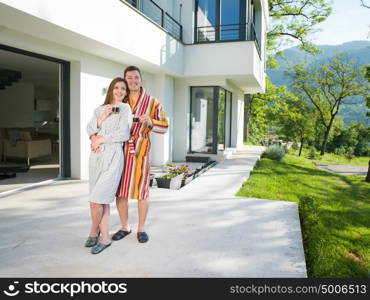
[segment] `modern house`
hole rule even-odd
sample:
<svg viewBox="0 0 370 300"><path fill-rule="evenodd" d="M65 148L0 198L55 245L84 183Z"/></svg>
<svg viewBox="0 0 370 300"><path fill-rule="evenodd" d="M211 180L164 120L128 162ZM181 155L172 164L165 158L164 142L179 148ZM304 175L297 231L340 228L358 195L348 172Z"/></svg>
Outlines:
<svg viewBox="0 0 370 300"><path fill-rule="evenodd" d="M165 136L152 134L152 165L161 165L169 161L183 161L188 153L219 153L230 148L237 148L243 144L244 102L245 95L265 92L266 33L268 20L268 0L126 0L52 0L0 0L0 128L36 128L38 132L47 132L48 124L54 131L54 138L49 139L59 158L61 176L83 179L88 179L88 157L90 150L86 130L86 124L92 115L94 108L103 102L107 87L113 77L122 76L126 65L136 65L142 69L145 89L161 101L170 120L170 130Z"/></svg>

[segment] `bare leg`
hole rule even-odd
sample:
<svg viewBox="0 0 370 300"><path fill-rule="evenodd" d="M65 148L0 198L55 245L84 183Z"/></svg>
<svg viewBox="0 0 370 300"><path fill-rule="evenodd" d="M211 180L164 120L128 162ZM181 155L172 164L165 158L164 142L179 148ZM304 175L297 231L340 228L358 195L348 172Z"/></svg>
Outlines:
<svg viewBox="0 0 370 300"><path fill-rule="evenodd" d="M99 225L101 221L103 214L103 205L101 204L90 202L90 211L92 222L91 230L89 236L91 237L95 237L98 235L99 229Z"/></svg>
<svg viewBox="0 0 370 300"><path fill-rule="evenodd" d="M110 209L110 205L108 204L103 204L103 215L99 226L101 234L100 241L103 244L110 244L111 242L109 235L109 223Z"/></svg>
<svg viewBox="0 0 370 300"><path fill-rule="evenodd" d="M116 200L116 205L118 210L121 223L121 230L126 231L130 231L130 228L128 220L128 200L127 198L123 198L117 197Z"/></svg>
<svg viewBox="0 0 370 300"><path fill-rule="evenodd" d="M138 211L139 217L138 232L143 232L145 231L144 228L148 210L149 204L148 199L139 199L138 202Z"/></svg>

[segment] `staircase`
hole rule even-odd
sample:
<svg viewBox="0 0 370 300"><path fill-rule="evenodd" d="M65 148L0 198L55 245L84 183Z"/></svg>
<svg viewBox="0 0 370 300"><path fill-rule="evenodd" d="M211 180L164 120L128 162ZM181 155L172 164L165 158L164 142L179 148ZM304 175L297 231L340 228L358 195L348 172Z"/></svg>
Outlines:
<svg viewBox="0 0 370 300"><path fill-rule="evenodd" d="M0 68L0 90L5 90L7 86L11 86L14 82L18 82L18 80L22 78L22 74L21 72L8 69L4 69Z"/></svg>

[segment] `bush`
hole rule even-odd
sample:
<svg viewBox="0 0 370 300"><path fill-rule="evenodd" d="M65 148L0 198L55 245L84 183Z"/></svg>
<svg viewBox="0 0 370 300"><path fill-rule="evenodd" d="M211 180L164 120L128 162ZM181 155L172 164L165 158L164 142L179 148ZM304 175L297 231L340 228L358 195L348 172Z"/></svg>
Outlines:
<svg viewBox="0 0 370 300"><path fill-rule="evenodd" d="M291 147L293 150L298 150L300 148L298 143L294 142Z"/></svg>
<svg viewBox="0 0 370 300"><path fill-rule="evenodd" d="M309 159L318 159L319 157L319 156L316 151L315 146L314 148L313 146L309 148L309 151L307 157Z"/></svg>
<svg viewBox="0 0 370 300"><path fill-rule="evenodd" d="M279 161L284 157L286 153L285 149L281 146L277 145L272 145L268 147L264 153L264 157L266 157L275 160L279 160Z"/></svg>
<svg viewBox="0 0 370 300"><path fill-rule="evenodd" d="M190 174L190 169L188 165L182 165L178 167L176 167L176 165L172 163L168 163L167 165L168 173L162 176L161 178L170 179L175 177L181 174L186 177L188 177Z"/></svg>
<svg viewBox="0 0 370 300"><path fill-rule="evenodd" d="M346 149L345 156L346 158L350 160L354 157L354 147L349 147Z"/></svg>
<svg viewBox="0 0 370 300"><path fill-rule="evenodd" d="M335 154L340 155L345 155L346 151L346 150L344 146L340 146L340 147L335 149L334 152Z"/></svg>
<svg viewBox="0 0 370 300"><path fill-rule="evenodd" d="M302 236L304 245L304 249L308 271L309 277L312 277L316 272L313 266L315 266L317 261L321 259L321 249L324 247L326 238L325 233L326 231L320 219L320 206L315 199L310 196L304 196L300 197L298 206L299 210L299 214L302 231Z"/></svg>

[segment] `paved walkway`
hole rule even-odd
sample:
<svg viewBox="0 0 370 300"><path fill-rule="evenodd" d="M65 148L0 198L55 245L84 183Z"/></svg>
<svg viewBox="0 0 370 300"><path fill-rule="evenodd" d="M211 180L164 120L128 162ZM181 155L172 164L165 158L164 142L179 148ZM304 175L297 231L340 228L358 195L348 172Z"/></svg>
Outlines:
<svg viewBox="0 0 370 300"><path fill-rule="evenodd" d="M134 233L117 242L99 255L91 255L83 245L89 230L90 221L88 207L88 183L80 181L64 181L13 195L0 199L0 276L45 277L307 277L297 207L296 203L237 197L233 196L248 177L251 170L262 152L262 148L249 146L229 159L223 161L178 191L162 189L151 189L151 205L147 222L147 229L151 240L145 244L139 244ZM137 210L135 201L130 201L130 219L133 229L137 223ZM112 205L111 234L120 226L116 209Z"/></svg>
<svg viewBox="0 0 370 300"><path fill-rule="evenodd" d="M338 174L345 175L349 175L366 176L368 168L368 166L362 166L342 165L332 165L320 164L316 164L316 166L324 170L334 172Z"/></svg>

